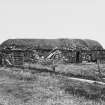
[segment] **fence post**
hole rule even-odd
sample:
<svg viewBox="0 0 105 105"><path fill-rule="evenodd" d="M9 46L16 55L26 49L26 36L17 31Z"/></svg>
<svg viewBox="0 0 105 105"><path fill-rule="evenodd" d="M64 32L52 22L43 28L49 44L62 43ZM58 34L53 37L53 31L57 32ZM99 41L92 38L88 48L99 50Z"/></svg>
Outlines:
<svg viewBox="0 0 105 105"><path fill-rule="evenodd" d="M100 65L100 61L101 60L97 59L97 64L98 68L99 78L102 79L102 75Z"/></svg>

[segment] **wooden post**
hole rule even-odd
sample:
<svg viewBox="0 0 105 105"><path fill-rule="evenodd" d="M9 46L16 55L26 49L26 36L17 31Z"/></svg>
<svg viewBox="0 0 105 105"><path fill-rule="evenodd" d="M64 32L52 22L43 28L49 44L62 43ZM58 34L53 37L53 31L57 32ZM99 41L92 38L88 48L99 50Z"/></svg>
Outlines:
<svg viewBox="0 0 105 105"><path fill-rule="evenodd" d="M97 59L97 64L98 68L99 78L102 79L102 75L100 65L100 61L101 60Z"/></svg>

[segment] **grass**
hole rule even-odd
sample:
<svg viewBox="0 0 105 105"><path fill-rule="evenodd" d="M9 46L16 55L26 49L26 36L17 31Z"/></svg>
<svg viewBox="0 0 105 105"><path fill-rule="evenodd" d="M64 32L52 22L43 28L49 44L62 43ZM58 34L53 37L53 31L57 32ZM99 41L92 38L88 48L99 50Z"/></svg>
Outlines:
<svg viewBox="0 0 105 105"><path fill-rule="evenodd" d="M75 95L79 97L82 96L83 98L83 95L86 99L90 99L99 100L97 99L101 100L99 99L105 100L105 85L101 85L97 83L91 83L80 81L68 79L66 78L67 79L63 79L60 84L62 84L60 88L65 90L65 92L70 94Z"/></svg>
<svg viewBox="0 0 105 105"><path fill-rule="evenodd" d="M105 105L105 101L104 100L105 96L104 92L105 90L105 86L103 85L95 84L91 84L68 79L68 77L65 77L61 75L57 75L47 72L39 72L35 71L33 75L28 69L6 68L0 68L0 104L3 105ZM70 66L73 68L73 65L67 65L65 67L63 66L65 65L60 65L55 69L61 68L61 71L63 71L63 68L69 68L71 71ZM80 65L74 65L74 69L78 70L78 71L80 70L76 69ZM84 69L86 65L82 65L84 66L83 70ZM90 66L89 70L91 68ZM87 68L86 69L89 71Z"/></svg>
<svg viewBox="0 0 105 105"><path fill-rule="evenodd" d="M96 64L70 64L66 65L64 64L60 64L56 66L55 73L57 74L61 73L61 74L66 76L73 77L88 79L102 81L102 79L103 78L105 78L105 64L100 64L101 72L102 75L101 76L102 77L101 79L100 76L98 69L98 65ZM52 66L53 65L48 66L44 66L39 64L25 64L25 68L30 68L33 73L36 71L34 70L37 70L41 72L46 71L44 72L49 72L47 71L51 72L53 71Z"/></svg>
<svg viewBox="0 0 105 105"><path fill-rule="evenodd" d="M62 65L58 65L57 69L56 67L56 72L58 72L66 75L69 76L80 78L82 78L94 80L100 80L100 76L98 71L98 67L97 64L75 64L65 65L67 66L60 64ZM100 66L102 74L102 78L105 78L105 64L100 64Z"/></svg>

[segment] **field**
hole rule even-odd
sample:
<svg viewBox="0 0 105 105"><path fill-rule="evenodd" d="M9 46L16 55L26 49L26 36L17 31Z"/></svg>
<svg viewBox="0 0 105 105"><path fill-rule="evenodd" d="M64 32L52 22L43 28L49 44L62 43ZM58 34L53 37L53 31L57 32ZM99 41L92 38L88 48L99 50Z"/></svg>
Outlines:
<svg viewBox="0 0 105 105"><path fill-rule="evenodd" d="M43 66L39 68L43 70L42 71L38 71L38 69L34 68L34 65L32 71L27 68L24 68L24 69L12 67L12 68L1 67L0 70L0 105L105 105L105 85L104 83L100 85L100 84L94 82L94 83L83 81L82 81L75 79L70 79L69 75L61 75L64 74L70 74L68 73L75 74L71 76L74 77L72 76L80 78L83 77L83 79L90 76L95 78L97 77L96 74L98 75L97 69L97 65L93 64L89 65L83 65L79 64L77 65L73 64L75 65L59 65L56 67L56 71L55 73L49 72L44 72L43 67ZM104 77L104 71L105 65L103 64L101 65L100 65L103 77ZM57 73L60 72L60 74ZM44 69L46 68L45 66ZM34 73L33 71L34 69ZM84 72L85 70L85 74Z"/></svg>
<svg viewBox="0 0 105 105"><path fill-rule="evenodd" d="M59 73L66 76L73 77L88 79L93 80L103 81L101 80L100 79L100 74L98 69L98 65L97 64L93 64L89 63L91 64L69 64L71 65L60 64L56 66L55 71L56 75L58 73L59 75ZM39 71L47 71L51 72L53 71L52 66L45 66L37 64L32 64L28 65L25 65L26 67L31 69L35 69ZM105 78L105 64L100 64L99 67L100 65L101 73L101 77L104 78Z"/></svg>

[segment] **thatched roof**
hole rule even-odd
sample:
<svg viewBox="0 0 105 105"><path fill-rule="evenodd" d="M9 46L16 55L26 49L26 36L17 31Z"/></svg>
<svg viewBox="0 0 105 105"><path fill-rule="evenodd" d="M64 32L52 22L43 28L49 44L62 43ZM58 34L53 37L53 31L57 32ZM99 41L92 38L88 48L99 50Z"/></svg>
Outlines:
<svg viewBox="0 0 105 105"><path fill-rule="evenodd" d="M102 50L103 49L102 45L98 42L94 40L84 39L86 40L84 40L86 44L87 44L89 49L97 50L98 48L100 50L102 46Z"/></svg>
<svg viewBox="0 0 105 105"><path fill-rule="evenodd" d="M35 48L44 49L52 49L56 47L60 49L79 49L86 50L93 49L91 50L103 49L103 48L100 43L96 42L98 41L90 40L74 39L9 39L5 41L1 44L1 46L2 48L12 46L14 45L15 46L27 49L29 48L30 49L37 49Z"/></svg>

